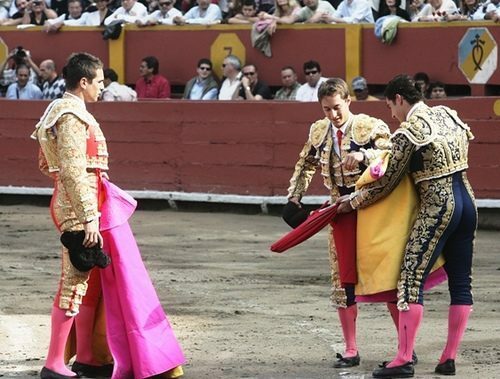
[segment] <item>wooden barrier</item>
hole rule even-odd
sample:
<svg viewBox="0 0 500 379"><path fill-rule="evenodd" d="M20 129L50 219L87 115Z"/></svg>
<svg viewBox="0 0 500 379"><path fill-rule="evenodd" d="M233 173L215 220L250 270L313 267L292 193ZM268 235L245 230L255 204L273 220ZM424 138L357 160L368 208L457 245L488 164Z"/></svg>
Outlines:
<svg viewBox="0 0 500 379"><path fill-rule="evenodd" d="M364 75L370 84L383 85L396 74L403 72L411 74L420 71L427 72L432 80L438 80L451 85L470 86L472 95L500 95L500 70L496 68L486 83L470 85L459 65L459 46L465 34L476 28L486 28L495 44L500 43L500 24L489 22L455 22L451 23L417 23L401 24L395 42L390 45L385 45L375 38L373 25L346 25L300 24L280 26L271 40L272 58L268 58L251 46L250 26L219 25L205 26L161 26L141 28L134 25L126 25L119 39L114 41L103 41L100 28L86 27L63 27L61 32L50 34L44 33L41 27L19 30L13 27L0 27L0 35L8 51L20 45L31 51L35 63L52 57L60 69L70 53L76 51L87 51L101 57L106 65L113 67L117 71L122 82L134 84L139 77L138 67L143 57L150 55L158 56L160 63L160 73L166 76L173 85L182 86L196 74L196 65L199 58L208 57L213 61L215 74L221 75L221 63L229 52L240 57L243 62L257 64L260 78L273 86L281 86L280 69L290 64L298 70L300 82L304 82L302 67L304 62L313 59L321 63L323 76L340 76L349 81L355 76ZM4 59L0 48L0 63ZM440 43L434 43L437 34Z"/></svg>
<svg viewBox="0 0 500 379"><path fill-rule="evenodd" d="M299 152L306 139L311 122L323 117L321 109L317 103L250 102L197 102L173 100L160 102L115 103L97 103L87 105L99 121L107 137L110 154L110 175L117 184L128 190L147 190L271 196L284 195ZM50 179L39 172L37 166L37 144L29 136L47 104L43 101L20 101L0 100L0 186L51 187ZM500 100L487 97L451 100L439 102L458 110L460 115L471 127L476 138L471 144L469 176L479 199L500 199L500 178L498 174L500 158ZM388 113L385 103L381 102L353 102L352 107L353 113L366 113L389 121L392 129L397 126ZM325 190L317 174L308 194L325 195Z"/></svg>

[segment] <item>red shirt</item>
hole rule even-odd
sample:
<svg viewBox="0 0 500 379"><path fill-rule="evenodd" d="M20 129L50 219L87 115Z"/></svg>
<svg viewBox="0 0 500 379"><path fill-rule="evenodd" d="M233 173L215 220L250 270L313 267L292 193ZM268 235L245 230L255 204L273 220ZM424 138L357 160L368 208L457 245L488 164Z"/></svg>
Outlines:
<svg viewBox="0 0 500 379"><path fill-rule="evenodd" d="M137 94L137 99L152 98L160 99L165 98L170 98L171 91L169 82L166 78L158 74L152 77L151 79L146 81L144 78L140 78L136 83L135 90Z"/></svg>

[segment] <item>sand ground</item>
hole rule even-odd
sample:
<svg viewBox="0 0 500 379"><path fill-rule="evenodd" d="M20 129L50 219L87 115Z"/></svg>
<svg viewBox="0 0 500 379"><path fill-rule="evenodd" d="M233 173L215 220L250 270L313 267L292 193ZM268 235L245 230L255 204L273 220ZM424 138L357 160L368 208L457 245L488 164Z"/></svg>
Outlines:
<svg viewBox="0 0 500 379"><path fill-rule="evenodd" d="M276 216L189 212L163 210L159 211L137 211L131 222L151 277L188 360L185 369L185 379L214 378L316 379L331 378L370 378L372 370L379 362L393 357L396 346L396 333L383 304L361 304L358 321L358 341L362 362L359 367L341 371L331 368L335 353L342 352L341 332L335 311L329 304L329 274L325 231L282 255L269 252L269 245L287 231L287 226ZM49 334L49 314L59 272L59 252L58 239L51 222L47 208L33 205L0 206L0 289L0 376L7 378L35 378L43 365ZM499 232L479 231L477 236L474 272L475 306L457 360L457 378L500 378L500 277ZM442 284L427 295L424 319L415 347L421 361L416 368L417 378L437 378L433 371L445 341L448 299L446 284Z"/></svg>

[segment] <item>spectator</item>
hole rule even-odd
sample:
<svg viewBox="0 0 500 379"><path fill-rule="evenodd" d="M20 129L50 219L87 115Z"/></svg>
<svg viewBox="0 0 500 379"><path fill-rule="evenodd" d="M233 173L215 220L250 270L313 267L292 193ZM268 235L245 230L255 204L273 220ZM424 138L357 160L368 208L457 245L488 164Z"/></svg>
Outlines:
<svg viewBox="0 0 500 379"><path fill-rule="evenodd" d="M252 24L260 19L256 15L257 10L256 7L255 0L244 0L243 4L241 8L241 12L235 14L236 15L226 20L228 24Z"/></svg>
<svg viewBox="0 0 500 379"><path fill-rule="evenodd" d="M446 21L448 16L458 13L458 9L456 5L453 0L429 0L429 2L423 6L422 10L419 13L412 21L415 22L433 22Z"/></svg>
<svg viewBox="0 0 500 379"><path fill-rule="evenodd" d="M492 20L498 17L496 16L500 14L500 0L490 0L483 3L483 7L484 19L487 20Z"/></svg>
<svg viewBox="0 0 500 379"><path fill-rule="evenodd" d="M241 71L241 62L237 56L233 55L228 55L224 60L222 66L223 71L223 75L225 79L222 84L220 89L218 99L221 100L234 100L238 96L238 92L240 85L240 81L242 76Z"/></svg>
<svg viewBox="0 0 500 379"><path fill-rule="evenodd" d="M360 76L353 78L351 85L353 91L355 96L355 99L359 101L377 101L381 99L379 99L369 94L368 86L367 82L365 78L361 76Z"/></svg>
<svg viewBox="0 0 500 379"><path fill-rule="evenodd" d="M456 21L479 20L484 20L483 4L478 0L462 0L461 3L460 13L457 13L453 15L445 15L444 18L447 21Z"/></svg>
<svg viewBox="0 0 500 379"><path fill-rule="evenodd" d="M137 95L135 91L129 87L125 85L118 83L118 75L113 69L109 68L103 71L104 79L104 85L105 87L101 94L101 101L137 101Z"/></svg>
<svg viewBox="0 0 500 379"><path fill-rule="evenodd" d="M444 83L437 81L438 82L431 83L428 91L430 100L431 99L443 99L447 97L447 96Z"/></svg>
<svg viewBox="0 0 500 379"><path fill-rule="evenodd" d="M169 81L163 76L159 74L159 63L157 58L153 56L148 56L143 59L139 68L141 78L136 83L135 89L137 93L137 97L140 99L154 98L159 99L169 98L171 93Z"/></svg>
<svg viewBox="0 0 500 379"><path fill-rule="evenodd" d="M112 15L112 11L109 7L109 4L107 0L96 0L95 5L97 9L92 12L84 12L81 17L77 20L67 20L64 24L68 26L103 26L106 18Z"/></svg>
<svg viewBox="0 0 500 379"><path fill-rule="evenodd" d="M210 0L197 0L198 5L192 8L182 16L178 16L174 17L174 23L178 25L191 24L203 24L203 25L220 23L222 19L222 14L220 9L218 5L210 3Z"/></svg>
<svg viewBox="0 0 500 379"><path fill-rule="evenodd" d="M182 16L182 12L175 8L173 0L159 0L158 4L159 6L159 10L157 10L148 15L146 18L137 20L137 25L172 25L175 23L173 21L176 16Z"/></svg>
<svg viewBox="0 0 500 379"><path fill-rule="evenodd" d="M183 99L198 100L217 100L218 92L218 84L212 73L212 63L209 59L203 58L198 61L197 70L197 76L189 80L186 85L184 90Z"/></svg>
<svg viewBox="0 0 500 379"><path fill-rule="evenodd" d="M303 0L305 6L302 8L295 14L281 18L281 23L285 23L287 24L300 22L311 23L329 23L330 17L334 15L335 9L328 1L320 0ZM313 100L317 102L317 99Z"/></svg>
<svg viewBox="0 0 500 379"><path fill-rule="evenodd" d="M335 12L331 15L327 15L323 18L331 23L374 23L374 19L371 4L368 0L343 0L340 4Z"/></svg>
<svg viewBox="0 0 500 379"><path fill-rule="evenodd" d="M416 19L418 15L421 11L426 3L425 0L410 0L408 11L411 21L416 21Z"/></svg>
<svg viewBox="0 0 500 379"><path fill-rule="evenodd" d="M419 88L421 93L424 98L427 97L427 94L430 82L429 77L425 72L418 72L414 75L413 80L415 81L415 85Z"/></svg>
<svg viewBox="0 0 500 379"><path fill-rule="evenodd" d="M1 92L4 93L9 85L16 82L17 78L16 68L20 65L25 65L30 68L30 72L29 83L37 83L37 78L40 74L40 70L37 66L32 59L29 51L24 49L22 46L18 46L18 47L12 50L7 57L2 65L0 65L0 84Z"/></svg>
<svg viewBox="0 0 500 379"><path fill-rule="evenodd" d="M135 0L122 0L122 6L120 7L104 20L104 25L110 25L114 21L116 22L121 21L127 23L135 23L139 20L144 18L148 15L146 6L139 2Z"/></svg>
<svg viewBox="0 0 500 379"><path fill-rule="evenodd" d="M406 10L401 8L401 0L385 0L383 4L377 17L377 19L385 16L392 15L397 16L405 20L410 22L411 20L410 15Z"/></svg>
<svg viewBox="0 0 500 379"><path fill-rule="evenodd" d="M8 99L37 100L42 98L42 93L39 87L34 84L29 82L30 74L30 69L26 64L21 64L16 67L16 72L17 82L10 85L7 90L6 97Z"/></svg>
<svg viewBox="0 0 500 379"><path fill-rule="evenodd" d="M281 78L283 87L278 90L275 95L274 100L296 100L296 96L297 92L301 85L297 80L297 75L293 67L287 66L281 69Z"/></svg>
<svg viewBox="0 0 500 379"><path fill-rule="evenodd" d="M40 67L40 77L42 80L42 98L52 100L57 98L61 98L65 91L65 80L57 74L55 62L53 60L49 59L41 62Z"/></svg>
<svg viewBox="0 0 500 379"><path fill-rule="evenodd" d="M260 13L263 12L268 14L272 14L275 10L275 0L255 0L256 6L256 13Z"/></svg>
<svg viewBox="0 0 500 379"><path fill-rule="evenodd" d="M243 67L242 71L243 75L241 80L241 84L239 92L238 99L247 100L259 100L270 99L272 98L272 94L270 89L266 83L258 79L258 74L256 66L252 64L248 64Z"/></svg>
<svg viewBox="0 0 500 379"><path fill-rule="evenodd" d="M222 23L227 23L227 19L234 17L236 14L241 13L242 4L241 0L228 0L226 3L227 10L224 10L221 5L221 3L219 0L219 6L221 9L222 14L223 18Z"/></svg>
<svg viewBox="0 0 500 379"><path fill-rule="evenodd" d="M319 63L311 60L312 61L305 62L303 66L306 81L298 90L296 96L296 101L310 102L314 102L318 101L317 93L319 86L328 79L321 76L321 69Z"/></svg>
<svg viewBox="0 0 500 379"><path fill-rule="evenodd" d="M21 24L26 10L28 6L29 2L28 0L14 0L11 4L8 15L9 16L0 21L1 21L0 25L8 26L17 25Z"/></svg>
<svg viewBox="0 0 500 379"><path fill-rule="evenodd" d="M49 19L53 19L57 17L57 13L53 10L47 7L45 1L41 0L33 0L29 2L22 19L22 24L30 24L39 26L44 25L45 21Z"/></svg>
<svg viewBox="0 0 500 379"><path fill-rule="evenodd" d="M264 20L271 20L270 24L267 30L270 35L274 34L276 30L278 24L288 24L293 22L295 16L299 12L301 8L299 4L294 0L276 0L276 4L274 14L272 15L261 11L258 15L259 19Z"/></svg>
<svg viewBox="0 0 500 379"><path fill-rule="evenodd" d="M47 20L45 23L45 30L48 32L56 32L63 26L67 23L71 23L80 24L82 20L86 18L86 14L83 13L83 5L82 0L68 0L67 5L67 14L64 14L54 19Z"/></svg>

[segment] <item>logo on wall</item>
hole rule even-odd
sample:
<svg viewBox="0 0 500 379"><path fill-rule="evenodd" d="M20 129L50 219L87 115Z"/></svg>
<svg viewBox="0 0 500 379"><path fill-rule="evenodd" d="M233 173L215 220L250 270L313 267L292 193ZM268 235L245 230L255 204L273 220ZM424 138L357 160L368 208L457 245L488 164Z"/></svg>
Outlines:
<svg viewBox="0 0 500 379"><path fill-rule="evenodd" d="M469 28L458 45L459 67L462 72L469 82L475 84L485 84L496 70L498 57L498 50L496 42L490 33L487 28Z"/></svg>

